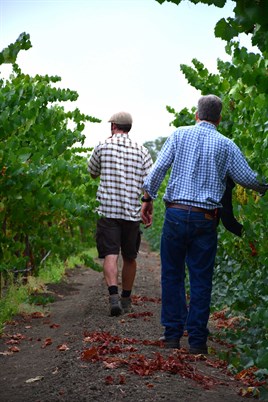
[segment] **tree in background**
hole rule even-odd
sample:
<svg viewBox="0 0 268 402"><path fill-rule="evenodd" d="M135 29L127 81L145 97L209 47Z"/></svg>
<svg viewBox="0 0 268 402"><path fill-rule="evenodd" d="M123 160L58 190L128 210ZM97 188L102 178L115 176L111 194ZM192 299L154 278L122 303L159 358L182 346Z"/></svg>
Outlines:
<svg viewBox="0 0 268 402"><path fill-rule="evenodd" d="M37 271L43 259L49 254L62 260L82 249L93 244L94 235L95 205L95 193L97 184L90 180L87 170L86 158L80 154L87 150L82 147L85 137L83 133L85 122L99 122L100 120L83 114L77 109L67 113L61 103L68 101L74 102L78 97L77 93L68 89L60 89L55 86L61 79L56 76L52 77L36 75L32 77L22 72L16 62L17 55L22 50L28 50L31 46L29 34L22 33L15 43L10 45L0 53L0 64L11 63L13 71L8 79L0 79L0 225L0 272L14 272Z"/></svg>

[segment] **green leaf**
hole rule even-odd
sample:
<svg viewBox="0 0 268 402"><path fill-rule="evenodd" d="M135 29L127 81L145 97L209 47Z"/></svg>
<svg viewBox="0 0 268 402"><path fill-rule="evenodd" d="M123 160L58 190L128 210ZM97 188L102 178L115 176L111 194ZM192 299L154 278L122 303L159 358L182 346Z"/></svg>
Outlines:
<svg viewBox="0 0 268 402"><path fill-rule="evenodd" d="M268 367L268 351L267 349L265 350L259 350L259 355L256 360L256 363L257 367L261 368L265 368L264 369Z"/></svg>
<svg viewBox="0 0 268 402"><path fill-rule="evenodd" d="M238 35L238 31L228 22L223 18L222 19L218 21L216 25L214 30L215 36L227 41L229 41L233 38Z"/></svg>
<svg viewBox="0 0 268 402"><path fill-rule="evenodd" d="M262 387L259 388L260 393L259 398L260 401L267 401L268 399L268 388Z"/></svg>
<svg viewBox="0 0 268 402"><path fill-rule="evenodd" d="M18 155L18 159L22 162L25 162L30 158L31 154L32 153L25 153L27 154L22 154Z"/></svg>
<svg viewBox="0 0 268 402"><path fill-rule="evenodd" d="M30 40L30 36L26 33L22 33L18 38L14 44L11 44L0 53L0 64L7 63L15 63L17 56L21 49L22 50L27 50L31 47L32 47Z"/></svg>

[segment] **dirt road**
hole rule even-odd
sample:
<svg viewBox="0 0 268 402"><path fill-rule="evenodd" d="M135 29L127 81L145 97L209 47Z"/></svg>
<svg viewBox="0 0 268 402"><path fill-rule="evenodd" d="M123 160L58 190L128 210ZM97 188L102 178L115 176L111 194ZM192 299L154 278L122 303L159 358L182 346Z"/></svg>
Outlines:
<svg viewBox="0 0 268 402"><path fill-rule="evenodd" d="M17 317L6 327L0 341L0 398L1 402L49 402L63 401L68 402L105 401L160 401L231 402L246 402L239 394L239 390L246 387L228 375L224 366L213 353L207 357L189 355L187 348L187 336L181 341L184 348L180 351L166 350L158 340L162 333L160 322L160 264L158 255L149 251L147 245L143 242L138 261L138 270L133 297L135 310L133 314L116 317L108 317L107 292L102 274L87 268L78 268L69 271L61 284L49 285L47 289L57 300L44 308L43 314ZM220 346L209 341L210 351Z"/></svg>

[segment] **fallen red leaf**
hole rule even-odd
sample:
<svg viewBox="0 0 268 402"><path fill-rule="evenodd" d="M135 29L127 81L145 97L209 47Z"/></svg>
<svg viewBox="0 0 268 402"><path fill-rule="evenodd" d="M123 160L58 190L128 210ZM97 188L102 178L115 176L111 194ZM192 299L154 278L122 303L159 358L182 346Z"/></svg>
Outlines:
<svg viewBox="0 0 268 402"><path fill-rule="evenodd" d="M17 340L11 339L7 341L6 340L5 344L17 344L21 343Z"/></svg>
<svg viewBox="0 0 268 402"><path fill-rule="evenodd" d="M98 351L96 347L91 347L93 348L86 349L82 352L81 356L81 360L88 361L94 360L95 361L99 360L99 356Z"/></svg>
<svg viewBox="0 0 268 402"><path fill-rule="evenodd" d="M5 323L10 326L17 326L19 324L18 321L12 320L8 321Z"/></svg>
<svg viewBox="0 0 268 402"><path fill-rule="evenodd" d="M239 380L240 381L244 384L248 386L255 387L261 386L266 384L266 381L259 381L256 379L255 372L258 371L258 368L254 366L251 367L243 370L237 374L236 373L235 379Z"/></svg>
<svg viewBox="0 0 268 402"><path fill-rule="evenodd" d="M227 320L227 318L223 320L224 319L219 319L216 323L217 328L235 328L236 325L239 321L239 317L232 317L228 318Z"/></svg>
<svg viewBox="0 0 268 402"><path fill-rule="evenodd" d="M52 344L52 339L50 338L46 338L42 346L40 347L45 348L48 346Z"/></svg>
<svg viewBox="0 0 268 402"><path fill-rule="evenodd" d="M226 317L227 310L225 309L218 311L211 314L211 319L225 319Z"/></svg>
<svg viewBox="0 0 268 402"><path fill-rule="evenodd" d="M44 318L45 316L45 314L41 312L33 312L31 315L32 318Z"/></svg>
<svg viewBox="0 0 268 402"><path fill-rule="evenodd" d="M132 344L139 343L141 342L133 338L122 338L118 336L111 335L110 333L104 332L103 333L97 332L89 333L85 330L84 337L85 335L84 342L94 343L95 342L100 342L108 346L111 342L123 344Z"/></svg>
<svg viewBox="0 0 268 402"><path fill-rule="evenodd" d="M105 378L105 382L108 386L109 385L113 384L114 380L112 376L108 376Z"/></svg>
<svg viewBox="0 0 268 402"><path fill-rule="evenodd" d="M120 374L119 377L119 384L125 384L126 383L126 379L125 376Z"/></svg>
<svg viewBox="0 0 268 402"><path fill-rule="evenodd" d="M146 296L142 296L134 295L130 298L132 299L132 304L137 305L146 302L161 303L161 299L159 298L150 298Z"/></svg>
<svg viewBox="0 0 268 402"><path fill-rule="evenodd" d="M19 352L20 352L20 348L19 348L15 346L11 346L13 347L9 347L8 350L12 352L16 352L14 353Z"/></svg>
<svg viewBox="0 0 268 402"><path fill-rule="evenodd" d="M227 368L228 364L227 361L222 360L218 360L212 361L208 359L206 361L206 365L216 368Z"/></svg>
<svg viewBox="0 0 268 402"><path fill-rule="evenodd" d="M128 314L128 317L132 318L136 318L143 317L153 316L153 313L151 312L142 312L138 313L132 313Z"/></svg>
<svg viewBox="0 0 268 402"><path fill-rule="evenodd" d="M26 336L19 333L15 334L8 334L5 336L14 340L21 340L26 339Z"/></svg>
<svg viewBox="0 0 268 402"><path fill-rule="evenodd" d="M258 254L256 249L255 244L257 242L249 242L249 245L251 250L251 254L253 257L257 255Z"/></svg>
<svg viewBox="0 0 268 402"><path fill-rule="evenodd" d="M142 342L143 345L150 346L160 346L164 343L163 342L158 340L159 341L144 340Z"/></svg>
<svg viewBox="0 0 268 402"><path fill-rule="evenodd" d="M50 328L55 329L53 328L58 328L61 326L58 324L54 324L56 323L52 324L51 323Z"/></svg>

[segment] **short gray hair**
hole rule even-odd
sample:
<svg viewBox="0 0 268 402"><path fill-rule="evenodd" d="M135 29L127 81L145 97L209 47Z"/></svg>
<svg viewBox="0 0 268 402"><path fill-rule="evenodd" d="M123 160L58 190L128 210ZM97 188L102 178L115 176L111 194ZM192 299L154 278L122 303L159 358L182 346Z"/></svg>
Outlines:
<svg viewBox="0 0 268 402"><path fill-rule="evenodd" d="M218 121L220 117L222 108L222 102L220 98L218 96L214 95L207 95L201 97L198 102L198 117L200 120L204 120L208 121L213 122L213 123Z"/></svg>

